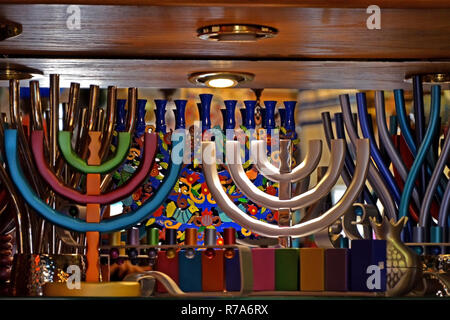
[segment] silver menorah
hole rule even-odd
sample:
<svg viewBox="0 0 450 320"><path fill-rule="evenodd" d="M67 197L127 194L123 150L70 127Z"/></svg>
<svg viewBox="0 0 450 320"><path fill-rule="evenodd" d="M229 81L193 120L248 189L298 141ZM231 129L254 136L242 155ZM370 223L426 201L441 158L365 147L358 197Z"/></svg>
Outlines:
<svg viewBox="0 0 450 320"><path fill-rule="evenodd" d="M202 141L202 162L205 179L209 189L220 208L232 219L237 223L253 232L263 236L280 239L279 243L286 247L290 245L290 239L304 237L318 232L328 227L348 211L357 199L364 185L368 170L370 152L368 139L358 139L356 145L356 167L353 179L340 200L320 216L292 226L291 212L312 205L328 194L336 183L344 166L345 152L345 141L341 139L331 140L331 150L330 161L327 171L314 188L293 197L291 190L292 184L309 176L317 166L321 156L322 144L320 140L309 141L309 149L303 162L291 169L291 141L282 139L280 143L280 166L279 169L268 161L265 141L261 140L251 141L251 159L260 173L268 179L279 183L279 191L278 196L269 195L255 186L247 176L243 168L240 153L240 143L236 141L226 141L226 164L237 188L249 199L259 205L279 212L279 223L275 225L254 219L239 209L227 195L221 183L217 172L215 143L210 141Z"/></svg>

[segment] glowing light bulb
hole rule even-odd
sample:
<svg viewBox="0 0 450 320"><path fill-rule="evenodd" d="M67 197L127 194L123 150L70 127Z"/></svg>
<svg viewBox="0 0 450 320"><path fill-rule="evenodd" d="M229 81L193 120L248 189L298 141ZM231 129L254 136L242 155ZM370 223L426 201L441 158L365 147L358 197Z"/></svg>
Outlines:
<svg viewBox="0 0 450 320"><path fill-rule="evenodd" d="M209 80L206 83L207 86L215 88L227 88L235 86L237 83L235 80L227 78L217 78Z"/></svg>

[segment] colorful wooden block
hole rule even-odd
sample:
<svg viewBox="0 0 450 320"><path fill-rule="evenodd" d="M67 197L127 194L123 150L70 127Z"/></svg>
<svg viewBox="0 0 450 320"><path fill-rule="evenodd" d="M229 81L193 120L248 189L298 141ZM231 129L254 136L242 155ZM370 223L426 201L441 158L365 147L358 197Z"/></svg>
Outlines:
<svg viewBox="0 0 450 320"><path fill-rule="evenodd" d="M108 264L101 264L100 266L101 276L102 282L109 282L110 280L110 265Z"/></svg>
<svg viewBox="0 0 450 320"><path fill-rule="evenodd" d="M210 291L214 292L219 291L223 291L225 287L224 280L224 263L223 250L215 250L215 255L212 259L208 257L205 251L202 252L202 291Z"/></svg>
<svg viewBox="0 0 450 320"><path fill-rule="evenodd" d="M275 291L275 249L271 248L252 248L253 270L253 291Z"/></svg>
<svg viewBox="0 0 450 320"><path fill-rule="evenodd" d="M386 290L386 240L352 240L351 244L350 267L350 287L351 291L361 291L365 292L384 291ZM367 284L373 283L372 279L375 276L379 276L379 288L373 287ZM378 267L379 271L378 275L375 275L376 271L372 269Z"/></svg>
<svg viewBox="0 0 450 320"><path fill-rule="evenodd" d="M370 264L371 240L352 240L351 243L350 281L350 287L351 291L368 291L366 283L367 276L366 272L367 268Z"/></svg>
<svg viewBox="0 0 450 320"><path fill-rule="evenodd" d="M325 287L324 270L325 264L324 257L324 253L325 249L319 248L300 248L300 290L305 291L324 291Z"/></svg>
<svg viewBox="0 0 450 320"><path fill-rule="evenodd" d="M179 265L178 271L179 279L179 283L180 289L186 292L202 292L202 258L201 252L196 252L195 256L190 259L185 256L186 250L181 250L178 255Z"/></svg>
<svg viewBox="0 0 450 320"><path fill-rule="evenodd" d="M325 254L325 291L348 291L348 283L349 261L349 255L350 257L349 249L326 249Z"/></svg>
<svg viewBox="0 0 450 320"><path fill-rule="evenodd" d="M236 249L234 249L234 255L231 259L224 257L225 277L226 291L240 291L241 287L240 263L239 255L239 251Z"/></svg>
<svg viewBox="0 0 450 320"><path fill-rule="evenodd" d="M372 252L371 257L373 264L376 264L380 269L380 289L372 290L370 291L375 291L382 292L386 291L387 273L387 245L386 240L372 240Z"/></svg>
<svg viewBox="0 0 450 320"><path fill-rule="evenodd" d="M275 249L275 287L277 291L294 291L299 290L299 249L295 248L285 248L281 249Z"/></svg>
<svg viewBox="0 0 450 320"><path fill-rule="evenodd" d="M158 252L156 266L155 270L162 272L166 274L170 277L179 285L179 275L178 271L179 267L179 261L177 253L174 258L167 258L166 251L162 250ZM156 291L160 293L164 293L168 291L157 281Z"/></svg>

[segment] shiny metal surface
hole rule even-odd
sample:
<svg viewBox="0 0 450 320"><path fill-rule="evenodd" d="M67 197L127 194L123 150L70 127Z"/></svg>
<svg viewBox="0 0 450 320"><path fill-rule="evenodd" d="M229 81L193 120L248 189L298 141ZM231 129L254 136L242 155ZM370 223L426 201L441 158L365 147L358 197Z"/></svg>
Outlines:
<svg viewBox="0 0 450 320"><path fill-rule="evenodd" d="M447 133L441 151L441 153L434 169L425 193L420 211L419 224L421 226L429 227L431 223L431 205L433 198L435 192L439 182L440 177L445 171L446 164L449 163L450 155L450 134ZM442 226L446 226L445 222L438 223ZM445 200L441 202L441 206L445 205ZM443 219L440 216L439 219ZM450 120L448 122L450 125Z"/></svg>
<svg viewBox="0 0 450 320"><path fill-rule="evenodd" d="M397 209L392 197L390 193L374 164L370 160L369 165L369 169L368 178L370 183L375 190L382 203L385 210L385 214L390 218L397 219ZM359 138L352 115L349 97L348 95L340 95L339 97L342 111L344 119L346 129L349 137L352 143L354 148Z"/></svg>
<svg viewBox="0 0 450 320"><path fill-rule="evenodd" d="M375 218L370 218L370 222L375 233L377 239L381 239L386 240L387 246L387 256L386 265L387 273L386 296L402 296L407 294L422 280L422 263L419 256L410 248L401 241L400 236L402 230L406 224L408 219L407 217L400 218L396 223L394 219L389 220L384 215L382 222L378 223Z"/></svg>
<svg viewBox="0 0 450 320"><path fill-rule="evenodd" d="M264 141L260 140L251 141L251 153L252 159L260 173L269 180L279 182L284 181L295 182L303 179L310 175L319 164L322 152L322 140L310 140L308 143L308 150L303 161L288 173L280 174L279 169L270 163L267 157L266 147Z"/></svg>
<svg viewBox="0 0 450 320"><path fill-rule="evenodd" d="M398 171L403 181L407 180L408 172L405 165L403 160L399 154L396 147L394 145L387 127L386 121L386 117L384 95L384 91L375 91L375 98L376 118L379 135L384 147L388 154L394 166ZM416 188L414 188L412 196L418 208L420 208L419 196Z"/></svg>
<svg viewBox="0 0 450 320"><path fill-rule="evenodd" d="M59 84L59 75L55 74L51 74L50 77L50 132L49 136L50 148L50 166L55 169L57 158L58 152L57 137L59 129L58 125L59 115L59 95L60 91Z"/></svg>
<svg viewBox="0 0 450 320"><path fill-rule="evenodd" d="M136 88L129 88L128 91L128 99L127 106L128 104L127 111L127 122L126 131L132 133L134 130L136 122L136 113L137 105L138 93L138 89Z"/></svg>
<svg viewBox="0 0 450 320"><path fill-rule="evenodd" d="M254 202L271 209L277 210L281 208L287 208L294 210L310 205L330 192L340 175L344 165L345 151L344 140L333 140L332 143L330 163L327 172L314 188L304 193L287 200L282 200L275 196L269 195L256 187L247 176L241 164L240 149L240 145L238 141L226 141L226 150L227 164L232 178L238 189Z"/></svg>
<svg viewBox="0 0 450 320"><path fill-rule="evenodd" d="M108 86L107 107L107 122L105 130L103 134L102 141L102 145L100 151L100 157L104 161L108 154L112 140L114 127L115 123L116 113L117 89L115 86Z"/></svg>
<svg viewBox="0 0 450 320"><path fill-rule="evenodd" d="M14 207L16 210L16 231L18 250L19 253L33 253L33 241L30 214L27 208L21 200L8 173L4 167L0 165L0 174L4 183L11 195ZM26 141L20 115L20 89L18 80L9 80L9 98L11 125L12 127L17 128L21 141L20 146L19 147L24 158L26 167L31 173L37 173L37 171L33 171L33 163L31 160L31 152L27 143L23 143ZM32 174L31 180L35 189L40 189L36 177L36 175ZM38 194L43 190L37 190Z"/></svg>
<svg viewBox="0 0 450 320"><path fill-rule="evenodd" d="M367 205L359 203L355 203L348 211L348 212L344 214L342 223L342 227L347 237L351 240L368 239L372 239L369 217L377 218L378 212L376 208L371 205ZM356 216L357 218L356 210L359 208L362 212L360 221L357 221ZM362 225L364 233L365 234L361 235L356 225Z"/></svg>
<svg viewBox="0 0 450 320"><path fill-rule="evenodd" d="M30 81L29 85L30 87L30 100L32 111L33 129L36 130L42 130L43 126L43 118L42 105L40 95L40 91L39 82L37 81Z"/></svg>
<svg viewBox="0 0 450 320"><path fill-rule="evenodd" d="M325 138L327 145L329 150L331 150L331 141L335 138L331 121L330 113L328 112L322 112L321 114L322 118L322 122L324 130ZM347 187L351 182L351 175L348 169L345 165L341 175L344 182Z"/></svg>
<svg viewBox="0 0 450 320"><path fill-rule="evenodd" d="M136 122L136 115L138 95L138 89L132 87L128 89L127 125L126 128L126 132L132 133L134 130ZM115 117L116 102L117 100L115 87L108 87L108 105L112 108L108 114L110 120L113 115ZM100 187L102 192L107 191L111 185L113 173L108 173L103 176ZM100 155L104 157L108 154L109 146L108 144L108 149L99 151L105 153ZM107 133L109 134L110 130L114 129L115 121L108 124L113 124L113 127L108 127ZM110 139L112 139L112 131L111 131L110 135Z"/></svg>
<svg viewBox="0 0 450 320"><path fill-rule="evenodd" d="M279 31L272 27L268 26L249 24L218 24L214 25L206 26L202 27L197 30L197 37L203 40L215 41L224 42L233 42L237 41L242 42L251 42L256 41L262 39L275 37Z"/></svg>
<svg viewBox="0 0 450 320"><path fill-rule="evenodd" d="M156 279L154 275L143 273L132 273L134 274L129 274L122 280L125 281L135 281L140 283L141 289L141 296L144 297L149 297L153 295L156 285Z"/></svg>
<svg viewBox="0 0 450 320"><path fill-rule="evenodd" d="M285 174L289 174L291 172L292 154L292 144L291 140L285 139L280 139L280 153L279 157L280 161L280 166L279 171L281 175ZM289 200L292 195L292 185L290 181L280 181L279 183L278 196L280 200ZM288 208L279 208L278 213L278 225L281 227L287 227L291 226L291 210ZM291 247L292 241L290 237L279 237L279 244L283 247L287 248Z"/></svg>
<svg viewBox="0 0 450 320"><path fill-rule="evenodd" d="M66 115L66 122L64 128L64 130L69 131L73 131L74 127L78 120L78 116L79 114L78 110L78 106L80 90L80 84L78 83L71 83L69 91L69 96L68 107Z"/></svg>
<svg viewBox="0 0 450 320"><path fill-rule="evenodd" d="M258 234L269 237L278 237L282 236L303 237L315 233L333 224L337 219L341 217L356 200L365 182L368 170L369 158L369 141L366 139L360 139L356 141L357 158L355 174L352 182L338 203L319 217L291 227L281 227L269 224L253 219L239 209L224 191L217 172L216 163L209 163L211 159L215 159L215 143L207 141L202 142L203 170L208 187L218 205L229 217L242 226ZM234 145L230 144L233 149Z"/></svg>
<svg viewBox="0 0 450 320"><path fill-rule="evenodd" d="M100 91L100 90L99 86L95 85L91 85L90 88L89 106L88 110L87 127L88 131L95 131L95 127L97 120L97 110Z"/></svg>
<svg viewBox="0 0 450 320"><path fill-rule="evenodd" d="M20 141L19 145L20 151L25 161L26 168L27 168L34 187L38 194L42 195L42 189L38 180L37 179L37 171L32 160L32 156L31 151L28 144L22 123L21 115L20 110L20 85L18 80L10 80L9 85L9 101L10 109L11 127L18 129L19 141Z"/></svg>

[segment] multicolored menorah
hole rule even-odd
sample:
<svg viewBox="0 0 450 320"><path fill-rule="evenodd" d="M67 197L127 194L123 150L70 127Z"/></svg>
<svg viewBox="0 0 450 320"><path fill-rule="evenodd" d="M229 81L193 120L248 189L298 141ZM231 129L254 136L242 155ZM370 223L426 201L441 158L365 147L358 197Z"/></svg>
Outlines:
<svg viewBox="0 0 450 320"><path fill-rule="evenodd" d="M40 174L56 193L77 203L87 204L86 222L77 218L73 218L52 208L41 199L30 186L23 172L18 156L17 130L10 129L5 131L5 145L7 165L12 179L23 197L29 205L46 219L54 224L69 230L87 233L87 263L86 282L99 282L99 233L116 231L136 225L160 207L171 191L178 178L182 165L181 161L184 148L184 139L181 135L173 136L173 147L180 152L176 160L172 155L172 162L166 178L153 197L136 211L101 221L100 205L111 204L131 194L142 182L147 176L153 164L157 145L157 136L153 133L146 133L144 140L145 149L141 165L132 179L125 184L108 193L102 194L100 190L101 175L112 171L120 165L128 154L131 139L130 132L119 132L118 137L118 143L115 155L104 163L100 155L101 143L101 132L95 131L89 131L89 156L86 162L71 149L71 132L65 131L58 132L58 141L60 150L66 162L74 169L81 173L86 175L86 193L82 193L71 188L55 175L45 160L44 149L44 132L39 130L32 132L32 149L34 158ZM134 87L129 92L129 108L132 109L137 99L137 91Z"/></svg>

